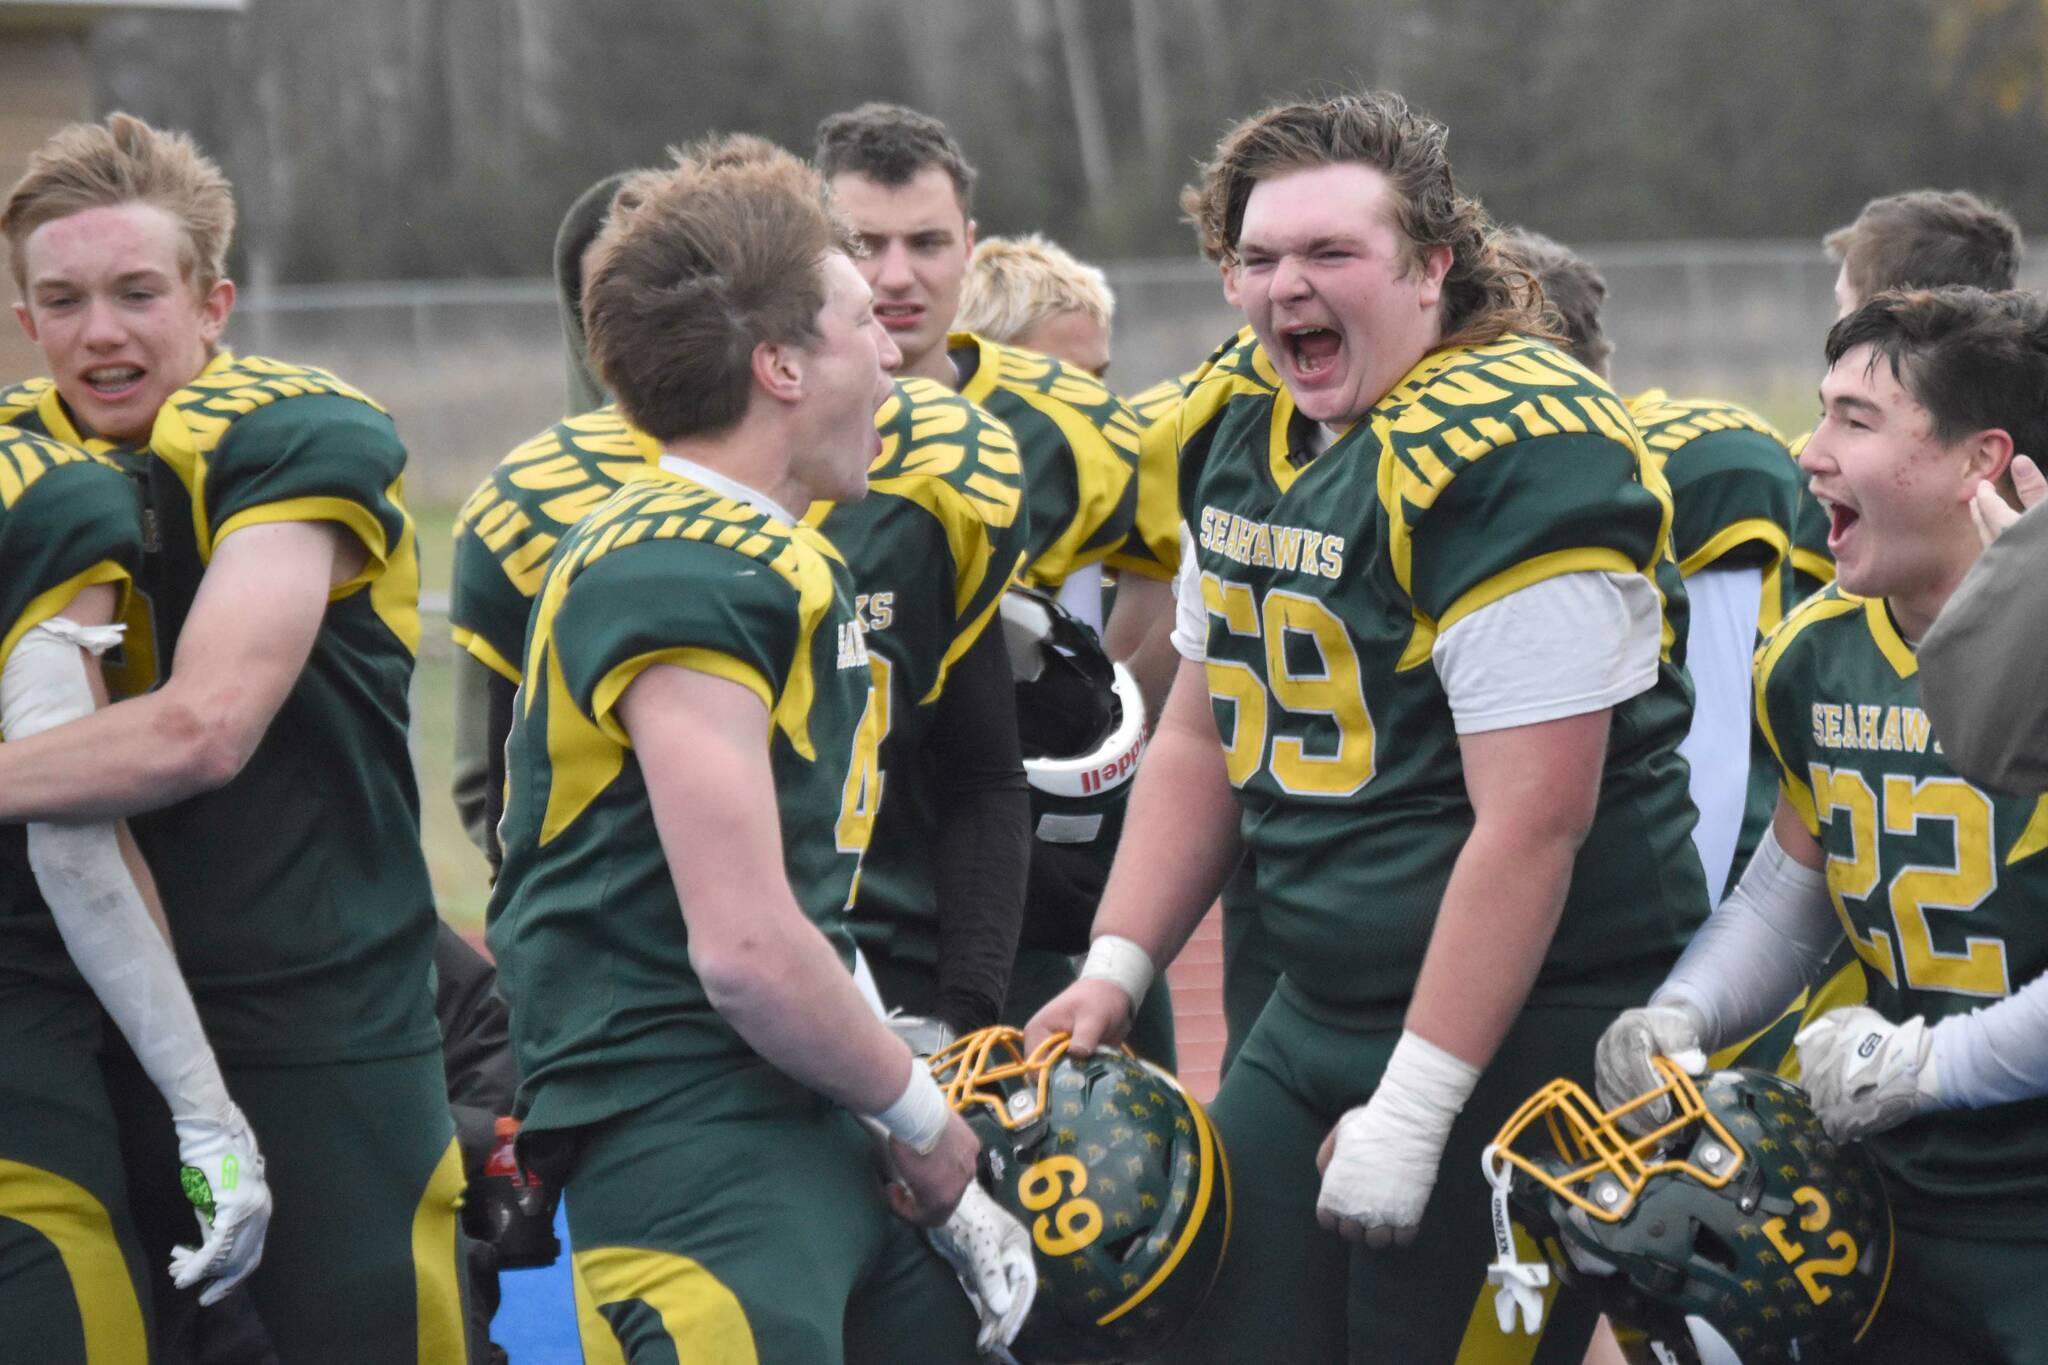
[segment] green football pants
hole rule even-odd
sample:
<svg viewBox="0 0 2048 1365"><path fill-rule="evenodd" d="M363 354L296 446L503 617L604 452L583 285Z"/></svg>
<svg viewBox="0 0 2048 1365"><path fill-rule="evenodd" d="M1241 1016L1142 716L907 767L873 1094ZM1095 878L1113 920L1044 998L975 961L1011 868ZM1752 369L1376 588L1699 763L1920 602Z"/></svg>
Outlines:
<svg viewBox="0 0 2048 1365"><path fill-rule="evenodd" d="M1896 1226L1892 1277L1884 1300L1854 1359L1882 1365L2033 1365L2048 1361L2048 1304L2040 1290L2048 1275L2048 1228L2031 1241L1984 1240Z"/></svg>
<svg viewBox="0 0 2048 1365"><path fill-rule="evenodd" d="M4 1064L0 1062L0 1357L49 1365L148 1365L149 1274L128 1212L116 1120L88 1038L75 1047L17 1034L7 1038Z"/></svg>
<svg viewBox="0 0 2048 1365"><path fill-rule="evenodd" d="M1516 1107L1545 1083L1566 1074L1589 1086L1594 1044L1614 1012L1608 1008L1532 1005L1525 1008L1452 1130L1419 1235L1410 1247L1375 1250L1348 1244L1316 1223L1317 1149L1343 1112L1368 1100L1401 1032L1398 1009L1367 1021L1310 1006L1283 980L1253 1027L1209 1111L1223 1140L1232 1178L1233 1220L1230 1244L1214 1291L1166 1358L1175 1362L1456 1362L1461 1365L1579 1365L1598 1312L1587 1293L1552 1290L1540 1337L1500 1331L1485 1270L1494 1258L1488 1186L1480 1170L1479 1155Z"/></svg>
<svg viewBox="0 0 2048 1365"><path fill-rule="evenodd" d="M254 1306L282 1361L295 1365L460 1365L469 1358L459 1211L465 1183L438 1052L391 1059L294 1066L223 1065L229 1092L247 1117L263 1151L275 1209L261 1266L248 1282ZM123 1091L123 1139L133 1205L151 1265L164 1263L171 1245L193 1240L198 1228L179 1188L175 1140L164 1105L124 1048L108 1067ZM165 1289L159 1299L175 1298L162 1312L194 1311L190 1297Z"/></svg>
<svg viewBox="0 0 2048 1365"><path fill-rule="evenodd" d="M765 1067L728 1074L578 1132L564 1182L582 1341L587 1365L738 1365L800 1361L812 1365L974 1362L977 1319L953 1274L917 1229L895 1217L884 1202L870 1138L852 1115Z"/></svg>

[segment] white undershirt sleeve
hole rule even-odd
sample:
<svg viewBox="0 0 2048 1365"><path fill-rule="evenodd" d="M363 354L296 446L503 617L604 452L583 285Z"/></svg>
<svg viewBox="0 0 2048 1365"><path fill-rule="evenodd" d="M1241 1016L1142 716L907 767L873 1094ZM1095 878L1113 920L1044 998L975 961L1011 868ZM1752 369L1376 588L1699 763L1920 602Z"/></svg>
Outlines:
<svg viewBox="0 0 2048 1365"><path fill-rule="evenodd" d="M1101 565L1092 563L1081 566L1066 578L1056 595L1057 601L1072 615L1086 624L1099 635L1103 625L1103 579Z"/></svg>
<svg viewBox="0 0 2048 1365"><path fill-rule="evenodd" d="M2048 974L2042 974L2005 999L1938 1021L1930 1032L1939 1102L1948 1107L1981 1108L2048 1095Z"/></svg>
<svg viewBox="0 0 2048 1365"><path fill-rule="evenodd" d="M117 823L30 823L25 834L30 868L75 965L164 1097L175 1120L219 1120L234 1109L185 982L121 852ZM16 740L87 715L96 708L88 677L88 651L96 654L119 639L118 627L84 627L60 617L26 631L0 671L0 732Z"/></svg>
<svg viewBox="0 0 2048 1365"><path fill-rule="evenodd" d="M1728 883L1747 801L1750 758L1751 672L1763 578L1761 569L1706 569L1685 580L1690 607L1685 660L1695 688L1693 719L1679 753L1690 763L1690 791L1700 816L1692 835L1710 887L1717 895Z"/></svg>
<svg viewBox="0 0 2048 1365"><path fill-rule="evenodd" d="M1208 611L1200 590L1200 576L1196 564L1196 546L1189 526L1183 521L1180 528L1180 566L1174 580L1176 611L1171 643L1183 658L1196 663L1205 663L1208 622Z"/></svg>
<svg viewBox="0 0 2048 1365"><path fill-rule="evenodd" d="M1546 579L1477 609L1439 634L1431 655L1447 695L1457 733L1468 734L1521 726L1607 709L1651 688L1657 678L1662 630L1661 604L1656 590L1644 575L1582 570Z"/></svg>

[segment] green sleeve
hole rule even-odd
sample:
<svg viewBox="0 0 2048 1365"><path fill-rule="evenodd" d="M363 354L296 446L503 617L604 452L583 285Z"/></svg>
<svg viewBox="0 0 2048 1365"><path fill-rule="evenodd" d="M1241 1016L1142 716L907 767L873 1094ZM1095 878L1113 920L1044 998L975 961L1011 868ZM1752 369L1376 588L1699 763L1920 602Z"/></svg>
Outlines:
<svg viewBox="0 0 2048 1365"><path fill-rule="evenodd" d="M1641 481L1634 449L1599 433L1563 433L1519 440L1493 447L1455 472L1426 506L1402 497L1393 558L1416 607L1442 627L1511 592L1547 578L1578 571L1640 572L1658 559L1665 530L1665 506ZM1416 481L1408 486L1416 496L1425 496L1432 485ZM1398 544L1404 526L1408 546Z"/></svg>
<svg viewBox="0 0 2048 1365"><path fill-rule="evenodd" d="M0 559L0 667L24 633L63 610L80 589L100 582L126 584L138 565L141 541L139 503L130 481L118 469L78 451L16 432L0 430Z"/></svg>
<svg viewBox="0 0 2048 1365"><path fill-rule="evenodd" d="M1734 430L1706 434L1680 447L1663 467L1674 500L1673 546L1682 573L1688 577L1706 568L1773 567L1786 559L1800 488L1798 471L1783 445L1758 431Z"/></svg>
<svg viewBox="0 0 2048 1365"><path fill-rule="evenodd" d="M449 624L456 643L484 666L516 683L522 666L531 597L512 582L500 557L492 551L465 508L455 530L451 576Z"/></svg>
<svg viewBox="0 0 2048 1365"><path fill-rule="evenodd" d="M338 395L316 394L277 400L236 419L206 459L203 495L205 522L211 545L243 525L282 521L333 521L346 527L370 552L374 573L395 556L408 551L409 519L398 500L397 486L407 459L390 417L364 402Z"/></svg>
<svg viewBox="0 0 2048 1365"><path fill-rule="evenodd" d="M698 540L649 540L614 550L579 569L553 619L550 646L576 709L601 725L630 680L652 664L671 663L725 677L748 687L773 711L790 676L804 625L796 589L758 560Z"/></svg>

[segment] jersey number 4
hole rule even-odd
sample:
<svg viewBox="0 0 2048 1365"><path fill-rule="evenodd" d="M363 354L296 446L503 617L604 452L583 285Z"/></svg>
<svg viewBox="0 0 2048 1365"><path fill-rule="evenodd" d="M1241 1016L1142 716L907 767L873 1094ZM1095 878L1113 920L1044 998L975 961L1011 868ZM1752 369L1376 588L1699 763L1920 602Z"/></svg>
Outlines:
<svg viewBox="0 0 2048 1365"><path fill-rule="evenodd" d="M1344 797L1354 795L1372 778L1375 768L1375 730L1364 695L1358 656L1343 622L1317 598L1274 588L1260 601L1247 585L1226 582L1205 571L1200 580L1205 605L1230 634L1263 642L1264 674L1244 662L1210 657L1205 670L1220 732L1224 730L1222 706L1227 704L1233 713L1224 745L1230 782L1241 788L1264 766L1281 789L1293 795ZM1324 752L1310 752L1309 729L1314 717L1327 717L1335 731L1334 745L1326 732L1317 745Z"/></svg>
<svg viewBox="0 0 2048 1365"><path fill-rule="evenodd" d="M2001 938L1966 936L1962 953L1938 951L1930 928L1929 911L1964 913L1976 910L1996 887L1992 805L1982 792L1957 778L1883 775L1882 800L1861 772L1812 764L1809 771L1819 815L1831 826L1838 810L1847 816L1848 852L1829 850L1827 876L1831 899L1860 958L1894 987L2001 998L2010 992L2006 948ZM1954 832L1954 866L1907 865L1891 875L1886 893L1892 932L1873 927L1866 938L1858 933L1843 901L1872 899L1884 877L1879 850L1880 831L1897 836L1915 835L1923 821L1948 822Z"/></svg>

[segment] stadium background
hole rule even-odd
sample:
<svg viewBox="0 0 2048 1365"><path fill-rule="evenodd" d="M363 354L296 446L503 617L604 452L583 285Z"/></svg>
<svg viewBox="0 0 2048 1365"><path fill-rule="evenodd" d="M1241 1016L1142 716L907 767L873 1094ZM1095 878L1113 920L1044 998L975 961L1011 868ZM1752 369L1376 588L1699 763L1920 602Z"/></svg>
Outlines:
<svg viewBox="0 0 2048 1365"><path fill-rule="evenodd" d="M0 0L0 184L59 123L119 108L193 131L235 179L241 218L231 270L244 287L228 343L334 369L391 409L412 456L407 495L420 523L428 625L415 687L415 734L427 851L443 913L465 930L481 928L485 867L459 831L448 791L451 653L442 616L454 509L497 457L560 415L562 362L547 248L562 207L599 174L661 159L663 145L713 128L758 130L803 150L818 115L871 97L901 99L947 118L983 172L976 211L984 233L1042 229L1107 267L1119 301L1112 386L1127 394L1196 362L1235 322L1177 220L1172 196L1224 125L1272 97L1336 83L1391 85L1448 122L1461 181L1497 214L1570 241L1606 272L1617 387L1723 397L1755 406L1792 434L1808 426L1834 272L1818 241L1874 195L1922 184L1965 185L2007 204L2027 227L2048 222L2048 179L2029 174L2048 126L2048 0L1245 0L763 0L723 7L634 0ZM1199 940L1177 969L1189 1079L1205 1093L1214 1051L1216 944ZM35 353L0 327L0 379L30 371Z"/></svg>

